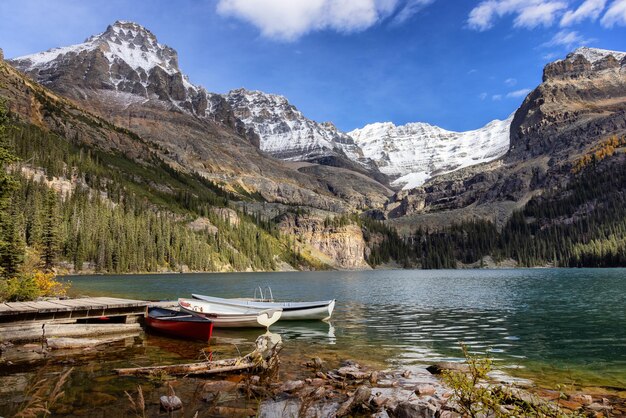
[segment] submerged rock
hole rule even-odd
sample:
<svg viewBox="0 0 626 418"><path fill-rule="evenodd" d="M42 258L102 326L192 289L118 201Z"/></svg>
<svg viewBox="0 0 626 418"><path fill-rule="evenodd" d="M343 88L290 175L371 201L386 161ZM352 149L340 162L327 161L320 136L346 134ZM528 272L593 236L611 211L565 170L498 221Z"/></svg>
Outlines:
<svg viewBox="0 0 626 418"><path fill-rule="evenodd" d="M419 403L403 402L398 404L392 412L391 416L395 418L435 418L437 412L437 408L433 405L428 403Z"/></svg>
<svg viewBox="0 0 626 418"><path fill-rule="evenodd" d="M177 410L182 408L182 402L179 397L175 396L161 396L160 399L160 404L163 409L167 411L172 411Z"/></svg>
<svg viewBox="0 0 626 418"><path fill-rule="evenodd" d="M262 418L288 418L295 417L318 418L325 418L335 416L340 405L335 402L315 402L309 405L303 411L303 405L302 400L295 398L288 398L286 399L269 399L262 402L259 406L257 417Z"/></svg>
<svg viewBox="0 0 626 418"><path fill-rule="evenodd" d="M470 371L468 365L464 363L454 362L442 362L430 366L426 368L431 374L437 375L441 374L445 371L455 371L459 372L466 373Z"/></svg>
<svg viewBox="0 0 626 418"><path fill-rule="evenodd" d="M301 380L297 380L295 381L288 381L284 383L280 386L280 391L285 392L292 392L303 388L305 383Z"/></svg>

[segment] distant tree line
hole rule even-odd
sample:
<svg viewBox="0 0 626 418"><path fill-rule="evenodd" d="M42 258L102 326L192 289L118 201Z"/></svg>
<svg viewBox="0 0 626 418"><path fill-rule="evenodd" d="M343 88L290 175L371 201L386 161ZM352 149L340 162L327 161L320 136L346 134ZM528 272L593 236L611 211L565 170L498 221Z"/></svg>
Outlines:
<svg viewBox="0 0 626 418"><path fill-rule="evenodd" d="M565 267L626 267L626 166L622 155L613 156L616 147L626 144L625 140L613 138L593 151L593 155L600 150L602 155L586 161L585 165L564 189L531 199L522 210L514 212L500 231L492 221L478 220L459 223L440 230L429 231L419 227L410 237L401 237L380 222L368 220L367 228L382 234L384 238L381 244L373 250L369 259L370 264L377 265L393 259L402 263L427 269L456 268L459 263L481 265L485 256L490 256L497 262L510 259L525 267L549 265Z"/></svg>

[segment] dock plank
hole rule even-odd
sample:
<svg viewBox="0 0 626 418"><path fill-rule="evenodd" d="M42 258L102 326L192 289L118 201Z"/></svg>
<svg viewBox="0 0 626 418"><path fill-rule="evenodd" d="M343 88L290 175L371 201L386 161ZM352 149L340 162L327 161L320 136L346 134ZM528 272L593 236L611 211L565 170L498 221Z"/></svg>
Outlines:
<svg viewBox="0 0 626 418"><path fill-rule="evenodd" d="M21 312L37 312L37 308L35 308L30 306L26 303L22 302L8 302L5 304L14 310L14 311Z"/></svg>
<svg viewBox="0 0 626 418"><path fill-rule="evenodd" d="M135 315L143 310L151 302L140 300L107 297L83 297L85 298L40 301L22 302L14 302L0 303L0 323L14 323L20 321L54 320L62 321L71 318L89 318L98 317L109 312L116 316Z"/></svg>
<svg viewBox="0 0 626 418"><path fill-rule="evenodd" d="M129 299L114 298L106 297L100 297L96 298L93 299L95 299L100 302L101 302L114 305L118 305L133 306L144 305L147 303L146 301Z"/></svg>
<svg viewBox="0 0 626 418"><path fill-rule="evenodd" d="M91 299L67 299L65 300L59 300L57 303L60 305L78 309L97 309L106 308L108 305L105 303L98 302Z"/></svg>
<svg viewBox="0 0 626 418"><path fill-rule="evenodd" d="M65 311L72 309L70 307L56 303L56 301L39 301L35 302L28 303L37 308L41 312Z"/></svg>

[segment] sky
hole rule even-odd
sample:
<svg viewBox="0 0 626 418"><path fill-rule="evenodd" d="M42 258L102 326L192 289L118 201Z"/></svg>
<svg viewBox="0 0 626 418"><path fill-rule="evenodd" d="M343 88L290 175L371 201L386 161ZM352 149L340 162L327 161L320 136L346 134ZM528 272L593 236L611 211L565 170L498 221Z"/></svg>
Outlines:
<svg viewBox="0 0 626 418"><path fill-rule="evenodd" d="M626 51L626 0L160 0L1 0L0 47L9 58L82 42L91 35L102 32L116 20L132 20L151 30L161 42L178 50L180 67L192 82L219 94L240 87L284 95L309 118L319 121L331 121L344 131L360 128L369 123L391 121L398 125L410 122L426 122L451 130L476 129L494 119L504 119L519 107L527 93L541 83L542 70L546 63L566 57L567 53L582 45L599 48Z"/></svg>

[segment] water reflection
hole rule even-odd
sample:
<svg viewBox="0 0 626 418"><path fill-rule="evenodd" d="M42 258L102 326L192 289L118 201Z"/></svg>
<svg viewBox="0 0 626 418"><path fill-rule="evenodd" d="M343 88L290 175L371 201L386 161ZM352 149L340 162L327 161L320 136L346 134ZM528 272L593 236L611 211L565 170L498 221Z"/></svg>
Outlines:
<svg viewBox="0 0 626 418"><path fill-rule="evenodd" d="M338 299L331 324L278 322L271 330L283 336L286 351L311 356L320 351L393 363L428 363L440 360L457 359L462 355L458 344L464 342L472 352L490 355L503 365L516 366L522 363L530 367L554 366L569 370L602 370L615 386L626 386L626 327L617 324L626 323L626 311L623 307L626 290L626 270L545 270L400 271L297 273L211 274L72 278L76 291L81 293L156 299L172 298L194 292L224 297L247 296L258 285L270 285L276 297L285 300ZM250 332L216 330L216 338L237 338L248 344L253 342L257 334Z"/></svg>

